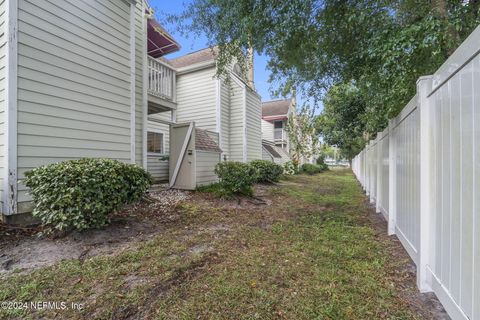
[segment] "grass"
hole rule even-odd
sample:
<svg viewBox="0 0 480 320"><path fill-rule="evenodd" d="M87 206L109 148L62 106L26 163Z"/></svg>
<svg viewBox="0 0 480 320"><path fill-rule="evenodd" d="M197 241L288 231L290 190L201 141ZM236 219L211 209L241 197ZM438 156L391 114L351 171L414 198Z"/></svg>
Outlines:
<svg viewBox="0 0 480 320"><path fill-rule="evenodd" d="M289 177L278 185L269 187L269 196L273 202L271 206L255 209L222 209L218 202L200 201L184 203L178 207L184 217L180 223L133 250L126 250L114 256L97 257L83 261L68 261L24 275L11 276L0 283L0 301L60 301L84 303L83 310L69 310L32 312L0 309L0 318L16 317L29 318L53 317L56 313L67 318L90 319L132 318L177 319L374 319L378 318L405 319L415 318L406 303L400 299L390 276L392 268L385 245L377 240L374 230L368 225L363 195L349 170L333 170L318 175Z"/></svg>

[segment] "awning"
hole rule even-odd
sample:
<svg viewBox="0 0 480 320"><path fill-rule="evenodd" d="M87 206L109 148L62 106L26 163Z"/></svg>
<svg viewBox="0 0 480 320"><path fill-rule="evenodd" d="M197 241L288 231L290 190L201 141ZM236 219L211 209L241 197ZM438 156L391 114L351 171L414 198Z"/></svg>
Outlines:
<svg viewBox="0 0 480 320"><path fill-rule="evenodd" d="M147 31L148 39L148 55L152 56L153 58L157 58L167 54L173 52L180 50L180 46L166 30L154 19L149 18L147 23L148 27Z"/></svg>

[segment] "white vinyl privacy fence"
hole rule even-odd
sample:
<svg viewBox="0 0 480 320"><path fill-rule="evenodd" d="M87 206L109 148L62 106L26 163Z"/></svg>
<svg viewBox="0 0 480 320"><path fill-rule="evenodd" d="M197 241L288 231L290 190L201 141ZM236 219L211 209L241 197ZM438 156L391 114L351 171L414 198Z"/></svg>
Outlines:
<svg viewBox="0 0 480 320"><path fill-rule="evenodd" d="M417 85L417 93L397 117L391 120L388 127L373 140L353 159L352 168L378 212L382 213L388 221L390 235L395 233L417 266L417 285L422 292L433 291L437 296L453 319L480 319L480 54L480 26L469 37L433 76L419 78Z"/></svg>

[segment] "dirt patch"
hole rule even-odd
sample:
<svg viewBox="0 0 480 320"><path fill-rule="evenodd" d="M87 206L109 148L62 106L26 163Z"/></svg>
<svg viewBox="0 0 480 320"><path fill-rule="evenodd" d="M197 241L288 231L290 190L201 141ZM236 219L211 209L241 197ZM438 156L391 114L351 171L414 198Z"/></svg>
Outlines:
<svg viewBox="0 0 480 320"><path fill-rule="evenodd" d="M364 204L369 208L367 216L369 225L373 227L375 231L379 241L386 245L389 253L390 261L389 261L391 272L389 277L396 287L402 289L397 291L401 298L415 313L420 315L425 319L446 320L450 318L434 293L420 293L417 288L416 283L416 266L396 236L388 236L388 224L384 217L381 213L376 213L375 207L370 204L367 199Z"/></svg>
<svg viewBox="0 0 480 320"><path fill-rule="evenodd" d="M177 190L169 190L151 192L147 198L137 203L128 206L123 210L114 214L111 219L111 223L103 229L89 230L81 232L74 231L58 237L47 237L41 236L42 228L12 228L4 225L1 229L0 247L3 251L0 255L0 275L7 275L15 271L23 272L52 265L63 260L78 259L82 261L90 257L100 255L111 255L125 249L134 247L141 242L147 240L181 218L176 208L181 203L190 199L190 193Z"/></svg>

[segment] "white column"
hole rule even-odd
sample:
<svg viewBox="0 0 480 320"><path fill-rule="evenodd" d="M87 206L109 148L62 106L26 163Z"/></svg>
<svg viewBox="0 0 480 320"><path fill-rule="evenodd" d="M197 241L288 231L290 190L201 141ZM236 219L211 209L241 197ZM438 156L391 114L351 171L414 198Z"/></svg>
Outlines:
<svg viewBox="0 0 480 320"><path fill-rule="evenodd" d="M418 104L420 119L420 239L418 251L417 280L417 286L421 292L425 292L432 291L431 286L431 273L428 269L434 255L431 249L433 242L432 236L433 200L433 174L432 170L433 166L433 131L433 105L428 96L431 91L432 85L432 76L422 77L417 81Z"/></svg>
<svg viewBox="0 0 480 320"><path fill-rule="evenodd" d="M397 182L396 171L396 149L394 133L394 123L390 119L388 128L389 134L388 138L389 140L389 181L388 179L389 187L389 195L388 193L389 201L389 205L388 212L389 210L388 229L388 234L391 235L395 234L396 216L396 208L397 204L396 191Z"/></svg>

